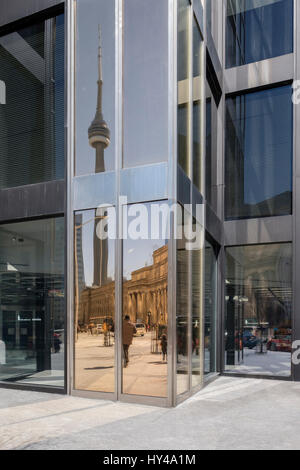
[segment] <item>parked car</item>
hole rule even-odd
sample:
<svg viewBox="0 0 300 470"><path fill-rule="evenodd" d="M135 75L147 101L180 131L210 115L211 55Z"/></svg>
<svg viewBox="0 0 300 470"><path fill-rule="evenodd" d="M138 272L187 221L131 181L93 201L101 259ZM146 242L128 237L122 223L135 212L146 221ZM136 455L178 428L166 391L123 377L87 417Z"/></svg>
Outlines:
<svg viewBox="0 0 300 470"><path fill-rule="evenodd" d="M292 351L292 340L291 335L286 335L288 336L276 336L270 340L268 342L268 350L272 351L283 352L287 352L291 353Z"/></svg>
<svg viewBox="0 0 300 470"><path fill-rule="evenodd" d="M142 337L145 336L146 332L146 328L145 324L141 323L136 323L135 326L137 331L135 335L133 336L138 336Z"/></svg>
<svg viewBox="0 0 300 470"><path fill-rule="evenodd" d="M250 349L254 349L257 345L259 340L258 339L256 336L252 335L253 336L247 336L243 338L243 346L246 348Z"/></svg>

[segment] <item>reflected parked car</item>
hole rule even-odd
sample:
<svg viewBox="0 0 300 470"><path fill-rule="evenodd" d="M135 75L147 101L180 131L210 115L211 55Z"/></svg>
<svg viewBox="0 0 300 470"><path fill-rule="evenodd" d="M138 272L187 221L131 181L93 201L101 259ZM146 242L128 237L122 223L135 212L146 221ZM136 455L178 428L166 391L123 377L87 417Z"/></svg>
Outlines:
<svg viewBox="0 0 300 470"><path fill-rule="evenodd" d="M259 341L257 337L253 335L251 336L244 336L243 341L243 346L246 348L250 349L254 349L257 345Z"/></svg>
<svg viewBox="0 0 300 470"><path fill-rule="evenodd" d="M268 350L272 351L283 352L287 352L291 353L292 351L292 340L291 335L286 335L288 336L277 336L269 340L267 347L268 347Z"/></svg>
<svg viewBox="0 0 300 470"><path fill-rule="evenodd" d="M135 325L137 333L133 336L137 337L140 336L140 337L144 337L146 333L146 328L145 324L141 323L136 323Z"/></svg>

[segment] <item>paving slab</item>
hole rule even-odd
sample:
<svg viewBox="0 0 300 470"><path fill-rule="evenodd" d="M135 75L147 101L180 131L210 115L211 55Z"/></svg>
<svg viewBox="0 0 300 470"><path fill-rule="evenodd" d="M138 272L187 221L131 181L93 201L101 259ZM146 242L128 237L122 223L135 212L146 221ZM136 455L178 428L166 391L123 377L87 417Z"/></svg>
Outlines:
<svg viewBox="0 0 300 470"><path fill-rule="evenodd" d="M68 396L0 389L0 449L36 449L53 450L57 449L102 450L182 450L227 449L300 450L300 384L286 381L243 378L220 377L196 395L175 409L168 409L138 405L86 399Z"/></svg>

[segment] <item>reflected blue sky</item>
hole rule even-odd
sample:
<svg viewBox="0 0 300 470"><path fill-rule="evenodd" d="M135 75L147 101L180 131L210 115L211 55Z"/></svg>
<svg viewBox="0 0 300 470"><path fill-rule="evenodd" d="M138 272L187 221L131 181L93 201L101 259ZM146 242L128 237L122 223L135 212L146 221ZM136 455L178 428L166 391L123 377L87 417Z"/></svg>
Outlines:
<svg viewBox="0 0 300 470"><path fill-rule="evenodd" d="M166 161L168 156L168 30L166 26L168 22L168 0L125 0L124 5L124 135L124 167L130 167L145 164Z"/></svg>

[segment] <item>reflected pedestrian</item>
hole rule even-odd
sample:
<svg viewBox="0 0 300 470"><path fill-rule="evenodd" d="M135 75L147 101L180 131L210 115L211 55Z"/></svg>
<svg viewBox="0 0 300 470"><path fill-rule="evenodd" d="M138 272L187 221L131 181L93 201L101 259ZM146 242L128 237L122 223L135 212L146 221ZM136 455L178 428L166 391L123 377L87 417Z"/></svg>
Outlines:
<svg viewBox="0 0 300 470"><path fill-rule="evenodd" d="M130 322L130 318L129 315L126 315L123 322L123 327L122 332L123 342L124 362L124 367L126 368L129 362L129 348L132 343L134 334L137 332L136 328L134 324Z"/></svg>
<svg viewBox="0 0 300 470"><path fill-rule="evenodd" d="M163 357L163 361L167 360L167 335L164 333L161 337L161 348Z"/></svg>

